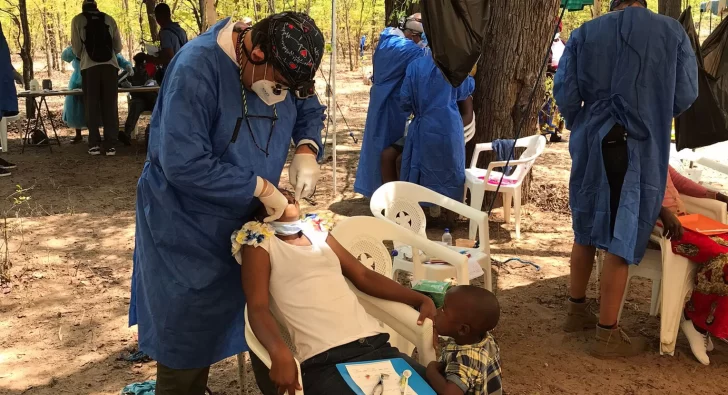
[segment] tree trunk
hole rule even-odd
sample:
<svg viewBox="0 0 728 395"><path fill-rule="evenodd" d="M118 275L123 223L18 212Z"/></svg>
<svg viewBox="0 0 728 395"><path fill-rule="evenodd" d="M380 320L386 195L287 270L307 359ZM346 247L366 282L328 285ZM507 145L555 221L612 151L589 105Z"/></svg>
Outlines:
<svg viewBox="0 0 728 395"><path fill-rule="evenodd" d="M349 61L349 65L350 71L354 71L354 65L352 53L352 44L350 32L350 25L349 21L350 21L349 15L350 13L350 9L352 5L352 0L344 2L343 6L344 10L344 19L343 24L345 27L345 33L347 45L346 45L348 53Z"/></svg>
<svg viewBox="0 0 728 395"><path fill-rule="evenodd" d="M269 15L271 14L275 14L275 0L268 0L268 9Z"/></svg>
<svg viewBox="0 0 728 395"><path fill-rule="evenodd" d="M50 36L52 32L50 31L48 21L47 14L44 9L41 13L41 21L43 28L43 32L44 50L46 57L46 66L48 78L53 78L53 62L50 41Z"/></svg>
<svg viewBox="0 0 728 395"><path fill-rule="evenodd" d="M66 44L63 29L59 28L55 28L56 36L56 48L58 60L58 71L65 72L64 62L59 58L65 48ZM55 26L59 27L63 25L61 25L61 20L60 13L56 11L55 16Z"/></svg>
<svg viewBox="0 0 728 395"><path fill-rule="evenodd" d="M591 6L592 14L593 19L602 15L602 0L594 0L594 4Z"/></svg>
<svg viewBox="0 0 728 395"><path fill-rule="evenodd" d="M498 139L513 139L519 126L522 125L521 138L537 133L537 115L540 98L543 97L543 78L538 86L532 104L528 107L529 97L536 83L553 31L552 21L556 19L559 0L491 0L481 57L477 70L474 97L474 106L476 110L477 130L474 138L468 145L466 158L470 158L475 144L489 142ZM495 158L483 154L479 162L479 167L487 167L487 163ZM527 193L529 184L525 184L523 192Z"/></svg>
<svg viewBox="0 0 728 395"><path fill-rule="evenodd" d="M201 34L208 30L212 26L216 23L217 19L217 15L214 0L199 0L202 24L202 27L199 33Z"/></svg>
<svg viewBox="0 0 728 395"><path fill-rule="evenodd" d="M681 13L681 0L658 0L658 10L660 14L664 15L669 16L675 19L678 19Z"/></svg>
<svg viewBox="0 0 728 395"><path fill-rule="evenodd" d="M26 91L30 89L30 82L34 77L32 51L31 32L29 26L26 0L18 0L18 6L20 17L20 26L22 33L23 41L20 54L23 62L23 78ZM35 117L35 104L33 100L26 100L26 114L29 119Z"/></svg>
<svg viewBox="0 0 728 395"><path fill-rule="evenodd" d="M147 16L148 20L150 33L152 41L159 41L158 32L158 26L156 20L154 16L154 9L157 3L157 0L144 0L146 7Z"/></svg>

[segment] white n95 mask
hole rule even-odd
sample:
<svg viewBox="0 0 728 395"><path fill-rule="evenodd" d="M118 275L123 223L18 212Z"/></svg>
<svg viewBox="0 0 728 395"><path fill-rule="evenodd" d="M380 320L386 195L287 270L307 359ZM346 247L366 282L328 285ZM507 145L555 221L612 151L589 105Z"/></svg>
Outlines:
<svg viewBox="0 0 728 395"><path fill-rule="evenodd" d="M286 98L288 91L287 89L283 89L280 84L273 81L266 80L268 64L265 65L264 79L258 81L252 82L251 89L266 105L271 106L281 102ZM255 75L254 71L255 69L255 64L253 67L253 75Z"/></svg>
<svg viewBox="0 0 728 395"><path fill-rule="evenodd" d="M297 234L302 231L302 221L300 220L290 222L286 222L274 221L269 224L275 229L275 234L283 236L288 236Z"/></svg>

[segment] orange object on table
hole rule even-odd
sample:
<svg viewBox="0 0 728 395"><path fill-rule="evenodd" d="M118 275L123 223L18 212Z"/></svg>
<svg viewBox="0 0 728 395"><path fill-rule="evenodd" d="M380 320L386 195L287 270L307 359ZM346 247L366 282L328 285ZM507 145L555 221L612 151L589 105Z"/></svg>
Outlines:
<svg viewBox="0 0 728 395"><path fill-rule="evenodd" d="M710 236L728 233L728 226L712 219L699 214L693 214L689 215L681 216L678 218L683 227L704 235Z"/></svg>

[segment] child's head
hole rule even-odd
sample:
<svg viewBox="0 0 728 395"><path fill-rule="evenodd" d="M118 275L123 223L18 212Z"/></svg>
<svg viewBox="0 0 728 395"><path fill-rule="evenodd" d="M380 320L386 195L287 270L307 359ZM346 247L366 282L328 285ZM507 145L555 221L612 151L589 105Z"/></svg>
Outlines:
<svg viewBox="0 0 728 395"><path fill-rule="evenodd" d="M450 337L459 342L471 340L478 341L484 337L487 332L495 328L499 320L500 312L499 302L493 293L485 289L469 285L452 287L446 294L443 305L437 312L434 322L438 335Z"/></svg>
<svg viewBox="0 0 728 395"><path fill-rule="evenodd" d="M135 67L139 67L144 65L146 62L146 56L143 52L139 52L132 58L134 63Z"/></svg>
<svg viewBox="0 0 728 395"><path fill-rule="evenodd" d="M286 190L280 190L281 194L288 200L288 205L284 211L283 215L276 221L281 222L292 222L300 219L300 207L299 203L295 200L294 195L290 192ZM268 216L268 214L264 205L261 205L256 211L253 216L254 220L261 222Z"/></svg>

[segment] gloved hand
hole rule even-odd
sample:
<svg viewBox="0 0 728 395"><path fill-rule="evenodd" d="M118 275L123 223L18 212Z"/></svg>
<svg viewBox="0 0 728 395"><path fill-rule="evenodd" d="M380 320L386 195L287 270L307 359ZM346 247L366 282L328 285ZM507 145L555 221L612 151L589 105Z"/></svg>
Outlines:
<svg viewBox="0 0 728 395"><path fill-rule="evenodd" d="M264 219L264 222L271 222L277 220L283 215L284 211L288 205L288 201L282 193L268 181L258 176L257 181L258 185L256 188L256 192L255 196L259 198L260 202L264 205L269 216Z"/></svg>
<svg viewBox="0 0 728 395"><path fill-rule="evenodd" d="M294 186L295 192L295 198L297 201L301 198L310 197L313 193L315 187L320 177L320 167L316 160L316 155L309 153L298 153L294 155L291 165L289 168L289 181Z"/></svg>
<svg viewBox="0 0 728 395"><path fill-rule="evenodd" d="M130 77L134 76L134 70L132 66L131 65L127 65L125 69Z"/></svg>

